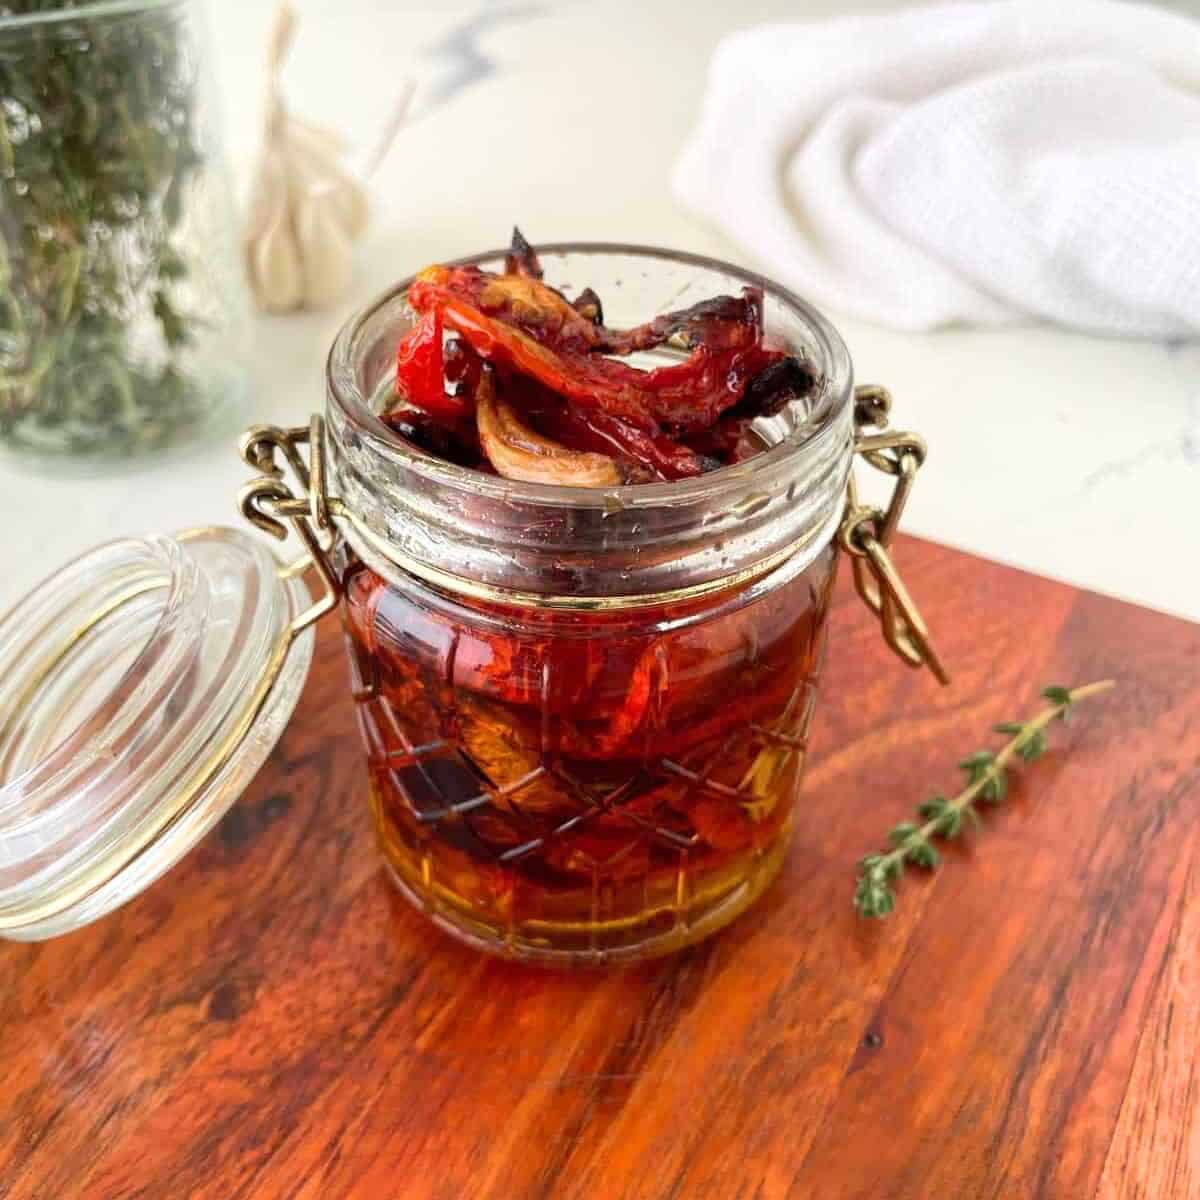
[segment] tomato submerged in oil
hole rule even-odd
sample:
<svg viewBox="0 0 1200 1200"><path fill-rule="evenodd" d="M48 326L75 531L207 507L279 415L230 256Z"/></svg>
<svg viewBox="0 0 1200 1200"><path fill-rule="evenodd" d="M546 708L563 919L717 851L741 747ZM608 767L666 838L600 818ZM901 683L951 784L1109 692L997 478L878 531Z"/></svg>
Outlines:
<svg viewBox="0 0 1200 1200"><path fill-rule="evenodd" d="M828 548L801 571L785 563L768 582L673 606L590 612L504 607L452 597L412 580L393 585L357 562L346 570L344 612L368 759L373 813L383 851L397 882L437 919L484 947L550 959L644 957L696 941L738 914L760 894L782 863L801 774L834 568L834 553Z"/></svg>

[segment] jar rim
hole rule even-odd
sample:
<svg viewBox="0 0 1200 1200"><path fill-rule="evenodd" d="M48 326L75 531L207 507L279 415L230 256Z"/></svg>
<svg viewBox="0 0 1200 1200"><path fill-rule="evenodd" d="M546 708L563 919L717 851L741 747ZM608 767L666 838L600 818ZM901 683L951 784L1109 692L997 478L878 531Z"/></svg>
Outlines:
<svg viewBox="0 0 1200 1200"><path fill-rule="evenodd" d="M819 388L811 417L784 436L778 443L746 460L688 479L597 488L526 482L496 477L425 454L393 431L373 412L358 383L355 367L355 339L373 317L405 294L417 276L408 276L353 314L341 327L327 358L328 395L349 427L359 435L376 442L407 469L443 485L470 489L489 498L536 505L584 509L633 508L699 500L716 492L734 489L763 471L784 463L838 432L853 396L851 360L845 343L832 323L816 308L769 277L724 260L670 248L642 244L598 241L538 242L538 254L618 254L677 263L738 277L748 286L757 286L803 321L817 343L809 348L818 354ZM506 248L484 251L448 261L447 266L473 266L505 256Z"/></svg>
<svg viewBox="0 0 1200 1200"><path fill-rule="evenodd" d="M47 11L12 15L0 17L0 34L10 30L58 24L74 20L88 20L156 10L183 7L188 0L92 0L92 2L75 7L62 7Z"/></svg>

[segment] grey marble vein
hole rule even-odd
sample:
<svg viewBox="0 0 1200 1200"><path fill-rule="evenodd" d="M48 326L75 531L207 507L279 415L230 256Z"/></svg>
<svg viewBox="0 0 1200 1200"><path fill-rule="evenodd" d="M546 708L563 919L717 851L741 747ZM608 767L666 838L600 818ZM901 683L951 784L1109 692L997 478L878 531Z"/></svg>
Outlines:
<svg viewBox="0 0 1200 1200"><path fill-rule="evenodd" d="M1105 462L1087 474L1082 480L1081 489L1085 494L1107 483L1136 475L1155 463L1166 464L1181 462L1188 467L1200 467L1200 394L1189 402L1189 418L1184 427L1174 436L1158 439L1125 456Z"/></svg>
<svg viewBox="0 0 1200 1200"><path fill-rule="evenodd" d="M1190 414L1189 423L1183 432L1180 443L1184 461L1193 466L1200 466L1200 391L1192 395L1189 404Z"/></svg>
<svg viewBox="0 0 1200 1200"><path fill-rule="evenodd" d="M484 49L481 43L484 35L494 29L521 24L545 14L545 7L538 4L518 4L488 7L478 11L452 28L423 52L422 56L437 64L438 72L430 83L423 87L419 115L427 115L451 100L454 96L492 76L498 69L497 63Z"/></svg>

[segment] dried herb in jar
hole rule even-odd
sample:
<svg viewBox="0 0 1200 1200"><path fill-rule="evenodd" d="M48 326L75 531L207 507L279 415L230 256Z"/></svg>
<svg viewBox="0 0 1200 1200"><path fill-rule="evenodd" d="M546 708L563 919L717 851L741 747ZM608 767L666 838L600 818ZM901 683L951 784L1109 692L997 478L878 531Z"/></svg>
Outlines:
<svg viewBox="0 0 1200 1200"><path fill-rule="evenodd" d="M35 451L119 454L161 445L204 412L183 363L194 326L183 297L188 267L176 244L190 181L202 161L194 119L194 55L183 38L186 4L149 2L124 12L99 13L71 0L19 0L0 6L0 17L51 17L0 29L0 441Z"/></svg>

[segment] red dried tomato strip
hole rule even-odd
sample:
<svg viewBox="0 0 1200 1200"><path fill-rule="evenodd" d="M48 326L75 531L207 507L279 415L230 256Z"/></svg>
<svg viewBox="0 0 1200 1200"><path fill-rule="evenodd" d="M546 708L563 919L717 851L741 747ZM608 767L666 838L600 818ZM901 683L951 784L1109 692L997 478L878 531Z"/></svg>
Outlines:
<svg viewBox="0 0 1200 1200"><path fill-rule="evenodd" d="M603 325L603 308L599 295L590 287L585 287L572 302L572 307L595 325Z"/></svg>
<svg viewBox="0 0 1200 1200"><path fill-rule="evenodd" d="M537 340L558 349L588 350L601 347L601 329L586 315L578 310L562 295L540 281L540 277L524 271L498 275L482 271L476 267L432 267L421 273L417 280L429 282L441 290L445 300L455 296L488 316L511 324ZM408 297L412 303L412 289Z"/></svg>
<svg viewBox="0 0 1200 1200"><path fill-rule="evenodd" d="M754 422L761 417L774 415L790 402L802 399L813 391L817 384L817 375L809 363L799 356L779 356L748 383L739 402L725 412L711 428L689 434L687 443L699 453L710 456L726 465L742 461L760 452L764 447L753 431Z"/></svg>
<svg viewBox="0 0 1200 1200"><path fill-rule="evenodd" d="M414 406L402 406L384 414L380 417L386 425L406 440L426 453L454 464L489 473L495 473L481 447L475 426L462 421L449 422Z"/></svg>
<svg viewBox="0 0 1200 1200"><path fill-rule="evenodd" d="M446 321L462 335L481 356L497 361L527 375L587 409L599 409L654 434L660 425L685 431L711 426L720 413L737 402L747 381L780 355L758 344L714 351L702 344L683 362L645 371L617 361L568 350L556 351L507 323L492 318L445 287L447 268L435 267L423 271L408 291L409 303L420 312L442 308Z"/></svg>
<svg viewBox="0 0 1200 1200"><path fill-rule="evenodd" d="M731 465L741 461L762 447L754 439L752 427L755 418L727 416L721 418L711 427L687 435L686 444L698 454L721 465Z"/></svg>
<svg viewBox="0 0 1200 1200"><path fill-rule="evenodd" d="M440 309L432 308L424 312L398 346L396 375L397 391L414 406L442 419L456 421L468 415L470 411L464 400L446 393L444 379L443 346L443 321Z"/></svg>
<svg viewBox="0 0 1200 1200"><path fill-rule="evenodd" d="M583 730L573 723L565 723L559 732L557 749L562 753L587 758L605 758L614 754L627 744L641 726L649 711L657 678L664 670L662 657L655 645L651 644L643 650L632 671L629 686L623 701L602 728Z"/></svg>
<svg viewBox="0 0 1200 1200"><path fill-rule="evenodd" d="M762 336L762 294L759 288L746 288L741 297L723 295L702 301L685 309L666 313L632 329L624 331L601 329L598 336L599 348L607 353L627 354L656 347L678 334L683 334L688 347L703 345L712 350L744 348L760 344Z"/></svg>
<svg viewBox="0 0 1200 1200"><path fill-rule="evenodd" d="M541 282L540 267L535 275L524 261L509 255L506 274L498 275L473 267L432 267L419 276L487 315L515 326L536 340L556 350L588 351L623 355L655 348L677 334L684 334L688 346L704 345L713 350L746 347L762 342L762 290L748 287L740 297L718 296L677 311L665 313L627 331L608 329L599 320L599 299L588 289L573 305L561 293Z"/></svg>

